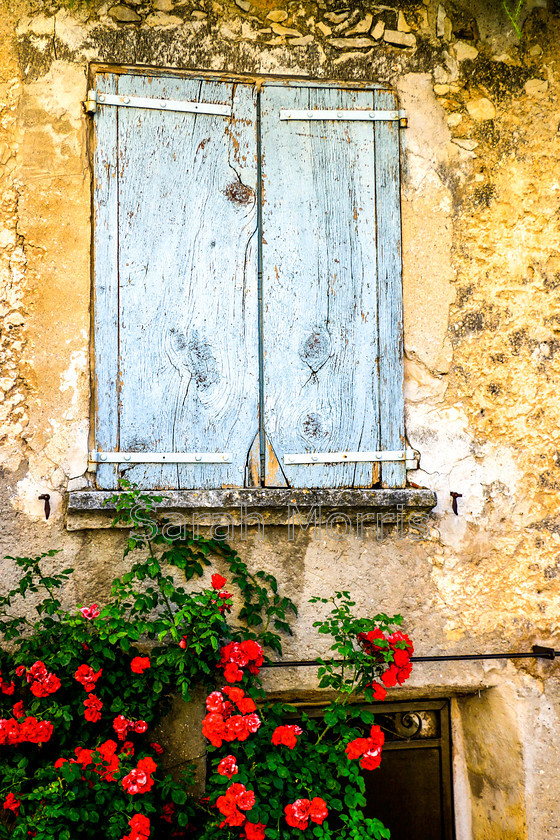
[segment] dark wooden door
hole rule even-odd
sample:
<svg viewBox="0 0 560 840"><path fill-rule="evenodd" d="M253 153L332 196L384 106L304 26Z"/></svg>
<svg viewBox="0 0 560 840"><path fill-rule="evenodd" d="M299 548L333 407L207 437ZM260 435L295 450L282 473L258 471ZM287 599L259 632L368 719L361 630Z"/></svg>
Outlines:
<svg viewBox="0 0 560 840"><path fill-rule="evenodd" d="M386 739L380 767L374 771L364 773L367 801L367 816L379 818L391 832L391 840L454 840L451 765L451 745L448 701L427 701L423 703L389 704L372 708L376 717L376 723L383 727Z"/></svg>

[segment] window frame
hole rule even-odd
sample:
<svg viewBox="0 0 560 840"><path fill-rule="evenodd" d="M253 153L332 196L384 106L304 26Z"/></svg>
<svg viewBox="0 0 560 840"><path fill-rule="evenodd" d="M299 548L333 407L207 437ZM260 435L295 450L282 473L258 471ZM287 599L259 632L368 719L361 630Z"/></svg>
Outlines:
<svg viewBox="0 0 560 840"><path fill-rule="evenodd" d="M380 414L380 422L385 428L381 440L381 449L404 449L403 339L402 288L402 257L400 215L400 159L399 126L398 121L392 128L396 138L397 154L393 161L395 175L393 184L399 192L396 203L398 211L398 225L392 227L398 231L398 247L388 245L383 254L385 242L382 235L378 237L382 259L392 262L398 281L397 295L392 295L395 283L379 284L386 292L386 299L382 307L390 317L380 321L380 354L383 364L388 360L386 375L400 378L400 399L386 403ZM380 97L385 93L391 98L391 109L396 105L396 96L386 85L364 82L355 82L262 76L191 71L175 71L163 68L103 65L92 65L90 72L90 85L94 88L96 79L102 74L126 75L191 79L226 82L238 82L259 87L263 85L287 85L291 88L324 88L357 91L376 91ZM383 486L403 487L406 480L405 464L393 462L384 466ZM100 335L99 330L100 320L98 312L94 317L94 328L97 347L116 334L115 319L106 318ZM95 408L98 402L99 387L97 384L93 415L94 440L93 447L97 449L99 416ZM98 306L97 287L94 279L93 297L95 310ZM262 460L263 450L261 433L258 457ZM239 489L250 489L245 480ZM95 198L92 198L93 208L92 217L95 212ZM92 261L95 270L98 253ZM339 488L347 492L352 492L352 488ZM97 469L107 470L106 465ZM276 488L268 486L269 491Z"/></svg>

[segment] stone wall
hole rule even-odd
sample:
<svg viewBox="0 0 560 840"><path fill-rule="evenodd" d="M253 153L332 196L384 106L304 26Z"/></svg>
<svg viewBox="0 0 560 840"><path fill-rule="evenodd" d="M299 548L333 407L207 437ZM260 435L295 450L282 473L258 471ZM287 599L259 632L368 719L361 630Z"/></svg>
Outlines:
<svg viewBox="0 0 560 840"><path fill-rule="evenodd" d="M82 111L91 62L392 83L410 122L403 136L403 218L407 436L421 455L420 468L409 479L438 493L428 539L312 540L307 533L288 543L284 528L269 528L262 542L253 534L237 547L250 564L271 568L301 608L295 634L285 653L302 659L320 652L311 627L314 617L307 598L351 588L364 611L402 612L419 654L527 649L536 642L559 647L557 618L560 604L560 518L556 508L560 466L556 389L560 342L559 162L560 18L551 2L528 0L519 19L520 39L498 0L344 3L255 0L130 0L126 3L5 0L0 4L0 36L5 47L0 70L0 304L2 360L0 391L2 553L35 553L53 547L63 548L63 565L78 570L68 602L101 600L119 566L122 535L100 530L66 531L64 510L67 490L85 488L90 416L90 170L87 120ZM401 696L458 696L454 712L457 825L458 840L512 838L557 840L560 686L557 664L521 662L419 664ZM314 693L312 677L294 669L269 679L269 689L303 697ZM50 493L52 513L45 521L42 493ZM451 509L450 492L460 493L457 516ZM14 570L7 562L2 583L10 582ZM503 767L512 767L506 784Z"/></svg>

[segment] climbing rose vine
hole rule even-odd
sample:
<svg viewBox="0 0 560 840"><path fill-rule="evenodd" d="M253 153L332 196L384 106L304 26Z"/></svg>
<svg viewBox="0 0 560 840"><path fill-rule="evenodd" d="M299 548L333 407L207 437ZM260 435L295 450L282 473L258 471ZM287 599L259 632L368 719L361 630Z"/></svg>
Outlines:
<svg viewBox="0 0 560 840"><path fill-rule="evenodd" d="M329 656L320 661L318 682L334 699L319 712L267 700L259 678L268 656L281 654L281 634L290 633L288 615L296 610L272 576L262 571L252 575L236 553L222 542L189 537L176 540L136 523L125 550L130 570L114 581L110 601L65 611L55 594L70 580L72 569L57 572L55 550L33 558L6 558L20 568L20 583L0 600L0 632L7 643L0 651L0 840L91 840L153 840L173 838L208 840L281 840L305 836L359 840L389 837L389 832L378 820L365 818L364 774L374 772L382 761L384 735L367 706L410 675L412 643L397 627L400 616L354 617L354 605L347 591L313 601L324 614L314 625L330 642ZM207 687L202 732L208 748L208 773L203 797L192 787L194 767L178 772L160 725L177 694L189 701L193 687ZM132 509L149 514L155 500L130 487L116 501L118 522L129 522ZM202 589L182 584L201 576L212 561L221 565ZM45 597L35 600L36 619L32 620L30 607L17 611L28 594L42 591ZM233 589L238 589L240 606L231 622Z"/></svg>

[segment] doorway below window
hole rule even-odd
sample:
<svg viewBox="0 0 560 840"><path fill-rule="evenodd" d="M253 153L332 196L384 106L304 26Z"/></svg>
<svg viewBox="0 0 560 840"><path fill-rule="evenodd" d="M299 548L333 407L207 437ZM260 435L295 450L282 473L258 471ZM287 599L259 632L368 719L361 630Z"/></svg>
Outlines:
<svg viewBox="0 0 560 840"><path fill-rule="evenodd" d="M379 818L391 832L391 840L454 840L451 756L451 744L449 702L445 700L390 704L373 708L376 723L382 727L386 738L380 767L373 772L364 773L366 785L367 816Z"/></svg>

